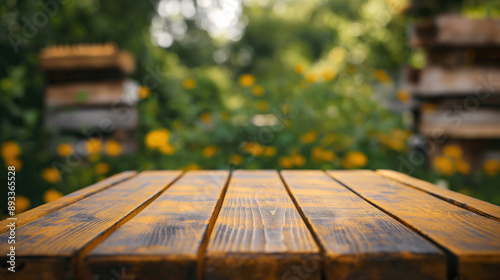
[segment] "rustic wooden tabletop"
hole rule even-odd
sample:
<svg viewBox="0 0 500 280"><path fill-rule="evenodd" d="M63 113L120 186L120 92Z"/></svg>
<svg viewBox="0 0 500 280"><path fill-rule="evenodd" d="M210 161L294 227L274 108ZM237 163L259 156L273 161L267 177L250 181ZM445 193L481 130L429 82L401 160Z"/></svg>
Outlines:
<svg viewBox="0 0 500 280"><path fill-rule="evenodd" d="M238 170L231 173L223 170L201 171L167 171L123 172L52 202L18 215L15 220L0 221L1 279L87 279L110 280L169 279L460 279L500 279L500 207L478 200L390 170L321 171L317 170L287 171L261 170ZM15 272L8 271L11 249L15 246ZM8 244L12 231L11 222L15 222L15 244Z"/></svg>

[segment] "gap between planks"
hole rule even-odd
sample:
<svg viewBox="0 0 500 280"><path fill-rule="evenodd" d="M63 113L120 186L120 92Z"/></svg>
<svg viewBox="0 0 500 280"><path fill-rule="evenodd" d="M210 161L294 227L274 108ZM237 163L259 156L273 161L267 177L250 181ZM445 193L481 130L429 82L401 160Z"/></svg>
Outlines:
<svg viewBox="0 0 500 280"><path fill-rule="evenodd" d="M334 177L329 172L325 172L328 176L339 183L362 199L378 209L387 215L391 217L409 229L425 239L440 249L446 254L447 268L447 279L453 280L457 278L458 273L457 268L457 256L450 252L450 250L443 246L438 243L426 235L422 234L418 229L400 218L373 203L351 188L345 184L341 181Z"/></svg>
<svg viewBox="0 0 500 280"><path fill-rule="evenodd" d="M204 235L199 249L197 253L198 262L198 272L197 276L198 280L203 280L205 277L205 258L206 250L209 241L217 219L220 213L225 196L230 183L233 172L230 171L217 203L215 209L211 218L208 224L207 229Z"/></svg>
<svg viewBox="0 0 500 280"><path fill-rule="evenodd" d="M449 203L480 215L500 222L500 207L475 198L471 197L446 189L442 189L435 185L417 178L398 172L390 170L379 169L375 172L382 176L413 188L420 191L424 192Z"/></svg>
<svg viewBox="0 0 500 280"><path fill-rule="evenodd" d="M137 172L133 171L125 171L117 174L76 191L56 200L39 206L14 216L16 224L16 229L24 225L49 214L66 207L81 200L89 197L125 181L129 180L137 175ZM8 225L12 220L4 219L6 220L0 221L0 235L8 231L9 230Z"/></svg>
<svg viewBox="0 0 500 280"><path fill-rule="evenodd" d="M85 265L84 260L87 255L96 247L103 241L119 228L130 220L138 214L155 200L171 186L181 178L185 173L183 170L182 173L174 179L167 184L164 188L142 204L120 220L101 234L97 236L91 241L82 248L77 254L76 262L75 267L75 274L77 279L84 279L84 267Z"/></svg>

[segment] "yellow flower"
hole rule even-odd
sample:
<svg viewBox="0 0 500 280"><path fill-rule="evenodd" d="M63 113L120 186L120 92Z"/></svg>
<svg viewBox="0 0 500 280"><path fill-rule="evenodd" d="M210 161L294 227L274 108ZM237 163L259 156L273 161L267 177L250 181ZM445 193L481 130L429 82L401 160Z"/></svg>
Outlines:
<svg viewBox="0 0 500 280"><path fill-rule="evenodd" d="M267 157L272 157L276 155L277 153L277 149L275 147L271 146L266 146L263 151L263 155Z"/></svg>
<svg viewBox="0 0 500 280"><path fill-rule="evenodd" d="M324 69L322 73L322 76L325 81L329 81L333 80L336 74L335 75L335 71L329 68L325 69Z"/></svg>
<svg viewBox="0 0 500 280"><path fill-rule="evenodd" d="M146 134L145 141L147 147L152 148L158 148L163 145L167 143L169 138L170 132L168 129L164 128L160 129L158 129L150 131Z"/></svg>
<svg viewBox="0 0 500 280"><path fill-rule="evenodd" d="M262 155L264 149L263 148L259 143L255 142L245 142L242 148L243 150L244 151L254 156L258 157Z"/></svg>
<svg viewBox="0 0 500 280"><path fill-rule="evenodd" d="M65 157L70 155L73 154L73 148L71 144L65 143L61 143L63 144L59 144L57 148L57 151L60 156Z"/></svg>
<svg viewBox="0 0 500 280"><path fill-rule="evenodd" d="M318 77L315 73L311 72L310 72L306 74L305 78L307 82L312 83L316 82L318 78Z"/></svg>
<svg viewBox="0 0 500 280"><path fill-rule="evenodd" d="M44 201L47 203L51 202L60 198L63 196L62 193L54 189L50 189L46 191L43 196Z"/></svg>
<svg viewBox="0 0 500 280"><path fill-rule="evenodd" d="M329 58L332 62L337 64L343 61L345 57L345 51L344 49L340 47L336 47L329 52Z"/></svg>
<svg viewBox="0 0 500 280"><path fill-rule="evenodd" d="M408 102L410 98L410 94L406 90L402 89L399 89L396 94L397 94L397 99L402 103L406 103Z"/></svg>
<svg viewBox="0 0 500 280"><path fill-rule="evenodd" d="M281 167L286 168L291 168L293 165L293 163L291 159L287 157L282 157L279 159L279 163Z"/></svg>
<svg viewBox="0 0 500 280"><path fill-rule="evenodd" d="M21 170L23 165L22 161L17 158L14 158L10 159L6 159L5 162L6 167L10 166L14 166L16 171L20 171Z"/></svg>
<svg viewBox="0 0 500 280"><path fill-rule="evenodd" d="M253 75L249 74L244 74L239 77L239 82L242 86L247 87L248 87L254 84L255 82L255 77Z"/></svg>
<svg viewBox="0 0 500 280"><path fill-rule="evenodd" d="M309 144L315 142L317 138L317 132L313 131L309 131L301 136L300 141L305 144Z"/></svg>
<svg viewBox="0 0 500 280"><path fill-rule="evenodd" d="M451 158L457 159L462 157L462 151L459 145L445 145L443 149L443 154Z"/></svg>
<svg viewBox="0 0 500 280"><path fill-rule="evenodd" d="M200 170L201 168L200 166L195 163L189 163L188 165L183 168L183 170Z"/></svg>
<svg viewBox="0 0 500 280"><path fill-rule="evenodd" d="M149 88L145 86L141 86L138 91L138 93L139 97L143 99L149 97L150 95L150 90Z"/></svg>
<svg viewBox="0 0 500 280"><path fill-rule="evenodd" d="M122 147L121 146L117 141L113 140L108 140L110 141L107 141L105 149L106 149L106 153L111 156L115 156L119 155L122 151Z"/></svg>
<svg viewBox="0 0 500 280"><path fill-rule="evenodd" d="M29 209L31 205L31 204L30 200L26 197L21 195L17 195L15 199L15 204L16 210L15 208L16 213L20 213L25 211Z"/></svg>
<svg viewBox="0 0 500 280"><path fill-rule="evenodd" d="M243 157L241 155L237 154L233 154L231 157L230 162L235 165L241 165L243 161Z"/></svg>
<svg viewBox="0 0 500 280"><path fill-rule="evenodd" d="M21 154L21 150L17 142L13 141L7 141L2 144L1 152L4 159L12 159L19 156Z"/></svg>
<svg viewBox="0 0 500 280"><path fill-rule="evenodd" d="M497 175L500 170L500 161L496 159L490 159L485 162L483 168L485 172L488 176L493 176Z"/></svg>
<svg viewBox="0 0 500 280"><path fill-rule="evenodd" d="M391 81L391 77L383 70L379 70L381 69L377 70L376 69L375 75L376 79L380 81L381 82L389 82Z"/></svg>
<svg viewBox="0 0 500 280"><path fill-rule="evenodd" d="M306 160L302 155L296 154L294 154L290 156L290 159L293 165L299 166L303 166L305 164Z"/></svg>
<svg viewBox="0 0 500 280"><path fill-rule="evenodd" d="M183 87L186 89L190 90L195 88L197 84L195 80L191 78L190 78L183 80Z"/></svg>
<svg viewBox="0 0 500 280"><path fill-rule="evenodd" d="M466 175L470 173L471 169L470 165L465 161L462 159L457 159L455 162L455 167L458 172L462 174Z"/></svg>
<svg viewBox="0 0 500 280"><path fill-rule="evenodd" d="M359 168L363 167L367 164L368 160L366 156L366 155L361 152L353 151L349 151L343 161L342 165L346 168Z"/></svg>
<svg viewBox="0 0 500 280"><path fill-rule="evenodd" d="M50 167L42 170L42 176L44 180L50 183L55 183L59 181L60 179L60 173L58 169L54 167Z"/></svg>
<svg viewBox="0 0 500 280"><path fill-rule="evenodd" d="M108 172L109 172L110 168L109 164L105 163L100 163L95 166L95 170L97 174L104 174Z"/></svg>
<svg viewBox="0 0 500 280"><path fill-rule="evenodd" d="M261 111L265 111L269 110L269 105L270 107L269 103L263 100L257 100L256 102L256 106L257 110Z"/></svg>
<svg viewBox="0 0 500 280"><path fill-rule="evenodd" d="M159 147L158 148L160 152L166 155L171 155L175 153L175 149L172 145L168 143L164 143Z"/></svg>
<svg viewBox="0 0 500 280"><path fill-rule="evenodd" d="M433 161L434 167L441 173L445 175L453 175L455 171L454 168L453 163L450 158L443 156L437 156Z"/></svg>
<svg viewBox="0 0 500 280"><path fill-rule="evenodd" d="M264 93L264 88L262 86L258 85L257 85L253 87L252 90L253 95L257 96L258 97L262 96Z"/></svg>
<svg viewBox="0 0 500 280"><path fill-rule="evenodd" d="M200 117L201 122L206 123L207 123L211 122L212 118L210 114L211 113L205 112L201 114Z"/></svg>
<svg viewBox="0 0 500 280"><path fill-rule="evenodd" d="M89 155L97 154L100 152L101 148L101 142L100 140L96 138L91 138L93 139L89 139L85 144L85 149Z"/></svg>
<svg viewBox="0 0 500 280"><path fill-rule="evenodd" d="M202 153L205 158L212 158L217 152L217 147L213 146L207 146L203 149Z"/></svg>
<svg viewBox="0 0 500 280"><path fill-rule="evenodd" d="M297 64L296 64L294 68L295 72L299 73L299 74L304 72L304 68L305 68L303 64L299 63Z"/></svg>

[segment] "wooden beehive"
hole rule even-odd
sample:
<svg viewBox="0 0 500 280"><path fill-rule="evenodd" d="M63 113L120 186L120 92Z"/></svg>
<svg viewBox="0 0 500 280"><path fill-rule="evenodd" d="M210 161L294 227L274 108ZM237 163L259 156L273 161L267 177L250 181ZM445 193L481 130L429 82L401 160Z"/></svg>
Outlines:
<svg viewBox="0 0 500 280"><path fill-rule="evenodd" d="M458 15L450 14L443 14L422 20L410 28L410 45L414 48L421 48L425 49L427 56L426 66L422 69L409 71L408 79L410 91L415 102L413 110L415 118L414 129L438 145L437 153L429 154L430 158L440 155L443 146L452 143L460 146L467 156L466 160L473 166L482 166L482 162L498 155L500 132L500 19L468 19Z"/></svg>
<svg viewBox="0 0 500 280"><path fill-rule="evenodd" d="M41 67L46 73L47 83L44 94L44 102L46 110L45 121L46 127L57 134L59 139L76 143L89 138L89 131L95 136L103 136L103 141L115 140L122 144L124 152L133 152L137 147L133 137L123 137L123 135L132 135L137 126L138 119L136 107L138 84L126 77L135 70L135 59L130 53L119 49L114 43L105 44L52 46L39 51L39 62ZM57 145L56 141L52 141L53 146Z"/></svg>

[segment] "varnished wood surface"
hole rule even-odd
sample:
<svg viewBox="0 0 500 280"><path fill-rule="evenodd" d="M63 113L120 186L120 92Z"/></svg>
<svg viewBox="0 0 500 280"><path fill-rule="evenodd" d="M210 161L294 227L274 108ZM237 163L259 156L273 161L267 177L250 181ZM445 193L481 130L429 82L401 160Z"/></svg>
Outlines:
<svg viewBox="0 0 500 280"><path fill-rule="evenodd" d="M269 170L251 171L242 171L238 170L233 173L221 210L212 232L206 253L205 279L286 279L293 276L295 266L301 267L306 260L310 259L319 258L319 250L315 242L289 196L277 172ZM308 279L320 279L320 270L316 269L308 273Z"/></svg>
<svg viewBox="0 0 500 280"><path fill-rule="evenodd" d="M500 274L500 222L485 217L451 204L438 198L400 183L381 176L372 171L328 171L329 174L368 201L379 207L399 220L449 251L451 258L456 258L456 268L449 267L457 271L449 271L450 278L458 275L459 279L497 279Z"/></svg>
<svg viewBox="0 0 500 280"><path fill-rule="evenodd" d="M331 178L322 171L289 171L281 171L284 180L301 211L325 250L325 279L337 280L354 279L446 279L446 262L444 254L432 244L361 198Z"/></svg>
<svg viewBox="0 0 500 280"><path fill-rule="evenodd" d="M409 176L405 174L390 170L376 170L377 173L385 177L392 179L428 193L463 208L477 213L495 220L500 221L500 207L478 199L453 191L441 188L435 185L425 181Z"/></svg>
<svg viewBox="0 0 500 280"><path fill-rule="evenodd" d="M23 225L60 209L80 200L90 196L118 183L128 179L135 175L136 171L125 171L98 182L92 185L79 190L65 196L54 201L42 205L15 216L16 227L19 227ZM0 235L8 231L7 225L13 220L4 220L0 222Z"/></svg>
<svg viewBox="0 0 500 280"><path fill-rule="evenodd" d="M451 192L444 192L431 184L394 172L361 170L343 171L283 171L282 176L276 171L268 170L242 171L191 171L184 174L180 171L147 171L133 177L133 173L123 173L19 216L24 224L16 230L16 273L7 272L8 231L0 235L0 279L83 280L192 279L202 280L219 279L285 279L289 280L372 279L500 279L500 222L494 219L496 206Z"/></svg>
<svg viewBox="0 0 500 280"><path fill-rule="evenodd" d="M187 173L140 213L128 222L92 251L87 258L88 265L90 272L86 274L88 279L98 276L100 280L108 280L116 278L112 271L120 271L124 268L130 268L126 271L128 275L135 275L141 279L148 280L157 280L159 275L163 275L160 279L196 279L201 265L198 261L198 252L211 219L228 178L229 171L192 171Z"/></svg>
<svg viewBox="0 0 500 280"><path fill-rule="evenodd" d="M57 211L53 212L27 224L17 230L16 237L19 243L16 247L18 270L14 273L9 272L5 266L1 268L0 273L1 279L37 279L41 280L68 279L77 276L81 279L81 272L76 270L85 255L114 231L142 209L174 180L181 175L181 171L146 171L131 179L116 185L90 197L83 199ZM7 252L9 247L7 243L8 233L0 235L0 252ZM1 255L0 260L5 264L6 259L5 254Z"/></svg>

